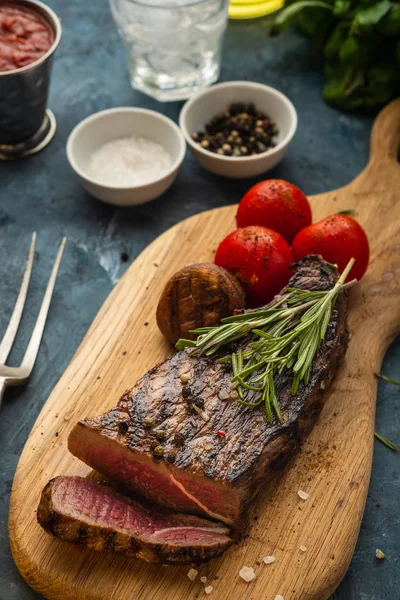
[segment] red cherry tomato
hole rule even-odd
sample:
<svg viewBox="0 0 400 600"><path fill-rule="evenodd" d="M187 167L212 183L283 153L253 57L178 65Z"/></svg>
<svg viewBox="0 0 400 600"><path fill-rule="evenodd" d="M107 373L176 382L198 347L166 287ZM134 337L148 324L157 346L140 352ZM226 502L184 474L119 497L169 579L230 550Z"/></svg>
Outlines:
<svg viewBox="0 0 400 600"><path fill-rule="evenodd" d="M230 234L222 241L217 250L214 263L223 267L237 277L246 292L249 306L255 307L264 305L273 299L288 282L290 275L290 266L294 260L290 247L280 234L264 227L256 226L250 226L245 228L240 228Z"/></svg>
<svg viewBox="0 0 400 600"><path fill-rule="evenodd" d="M296 235L292 246L295 259L298 260L309 254L320 254L326 261L338 265L339 272L343 271L351 258L355 258L355 263L347 277L347 281L356 278L360 280L367 269L369 258L369 246L366 234L362 227L350 216L339 214L335 214L305 228Z"/></svg>
<svg viewBox="0 0 400 600"><path fill-rule="evenodd" d="M290 244L297 233L312 222L311 208L305 195L295 186L283 180L267 180L254 185L244 196L239 205L237 216L237 227L245 227L249 225L261 225L280 233L286 240Z"/></svg>

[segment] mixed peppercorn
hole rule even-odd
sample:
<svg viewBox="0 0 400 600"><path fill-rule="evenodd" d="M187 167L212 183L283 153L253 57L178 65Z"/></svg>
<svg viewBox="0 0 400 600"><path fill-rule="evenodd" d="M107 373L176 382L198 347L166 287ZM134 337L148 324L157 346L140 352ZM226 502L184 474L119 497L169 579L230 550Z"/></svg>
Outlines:
<svg viewBox="0 0 400 600"><path fill-rule="evenodd" d="M277 125L264 113L257 110L254 104L237 103L230 105L227 111L217 115L206 124L205 131L192 132L192 139L204 149L222 155L240 157L259 154L276 145L274 139L279 131Z"/></svg>

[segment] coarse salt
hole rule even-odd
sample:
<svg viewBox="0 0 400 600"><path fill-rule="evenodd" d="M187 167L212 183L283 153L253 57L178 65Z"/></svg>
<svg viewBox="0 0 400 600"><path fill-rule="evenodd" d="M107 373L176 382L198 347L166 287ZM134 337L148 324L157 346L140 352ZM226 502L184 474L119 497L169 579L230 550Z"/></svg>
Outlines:
<svg viewBox="0 0 400 600"><path fill-rule="evenodd" d="M276 595L275 598L275 600L284 600L284 597L281 595Z"/></svg>
<svg viewBox="0 0 400 600"><path fill-rule="evenodd" d="M309 498L309 494L306 492L302 490L300 490L297 492L299 497L303 500L307 500Z"/></svg>
<svg viewBox="0 0 400 600"><path fill-rule="evenodd" d="M198 571L195 569L190 569L187 574L188 578L192 581L194 581L196 578L198 574Z"/></svg>
<svg viewBox="0 0 400 600"><path fill-rule="evenodd" d="M205 582L206 584L207 578L206 576L202 576L200 579L200 581L204 584Z"/></svg>
<svg viewBox="0 0 400 600"><path fill-rule="evenodd" d="M307 547L303 545L301 547L300 545L300 549L302 552L306 552L307 551Z"/></svg>
<svg viewBox="0 0 400 600"><path fill-rule="evenodd" d="M266 564L271 564L275 562L276 558L275 556L271 555L270 556L266 556L263 558L263 562Z"/></svg>
<svg viewBox="0 0 400 600"><path fill-rule="evenodd" d="M239 575L244 581L248 582L252 581L255 577L255 573L253 568L245 566L240 570Z"/></svg>
<svg viewBox="0 0 400 600"><path fill-rule="evenodd" d="M380 560L384 559L385 558L385 554L382 550L378 549L376 549L376 558Z"/></svg>
<svg viewBox="0 0 400 600"><path fill-rule="evenodd" d="M134 186L146 184L157 180L167 172L172 162L171 157L163 146L143 137L132 136L113 140L102 145L93 153L90 159L88 169L88 175L99 182L108 185Z"/></svg>
<svg viewBox="0 0 400 600"><path fill-rule="evenodd" d="M212 593L213 589L213 586L206 586L204 590L207 595L208 593L208 595Z"/></svg>
<svg viewBox="0 0 400 600"><path fill-rule="evenodd" d="M193 404L192 402L191 407L205 422L208 422L210 419L209 415L205 412L200 409L194 402Z"/></svg>

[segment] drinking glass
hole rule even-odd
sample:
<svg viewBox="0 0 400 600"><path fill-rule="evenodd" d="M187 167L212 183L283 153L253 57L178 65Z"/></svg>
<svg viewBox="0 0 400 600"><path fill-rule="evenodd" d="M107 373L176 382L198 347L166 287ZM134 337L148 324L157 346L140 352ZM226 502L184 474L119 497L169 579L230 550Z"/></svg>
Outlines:
<svg viewBox="0 0 400 600"><path fill-rule="evenodd" d="M161 101L186 99L199 90L215 82L219 77L222 40L226 28L229 0L110 0L112 13L122 39L125 45L132 87L142 91Z"/></svg>

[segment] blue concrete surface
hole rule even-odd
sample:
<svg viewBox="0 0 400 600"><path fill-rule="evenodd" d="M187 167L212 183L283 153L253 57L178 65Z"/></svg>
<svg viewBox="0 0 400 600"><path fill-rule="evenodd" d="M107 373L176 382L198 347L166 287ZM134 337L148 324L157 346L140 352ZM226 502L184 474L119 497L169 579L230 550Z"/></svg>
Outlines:
<svg viewBox="0 0 400 600"><path fill-rule="evenodd" d="M63 235L68 236L68 243L37 364L32 379L26 387L7 391L0 418L0 600L31 600L40 598L21 579L12 561L7 538L7 517L10 487L18 458L36 417L55 384L65 369L103 301L129 264L156 236L185 217L207 209L237 202L252 181L225 181L202 170L188 153L175 186L163 198L142 207L123 210L100 204L86 195L72 175L66 160L65 143L70 130L84 117L99 110L115 106L141 106L158 110L177 120L181 103L161 104L131 90L122 49L106 0L94 2L51 0L50 4L62 19L64 36L55 60L50 101L58 122L58 131L50 147L39 155L18 163L0 164L0 332L4 331L17 293L32 230L38 231L37 257L28 304L12 360L16 364L25 347L38 309L42 291L58 244ZM308 194L334 189L349 182L367 162L371 118L343 114L326 106L320 96L323 80L320 58L302 36L290 30L274 40L268 37L266 20L230 23L223 58L222 80L246 79L267 83L285 92L295 104L299 115L299 129L285 161L270 174L296 183ZM397 600L400 596L399 544L400 538L399 501L400 495L399 456L376 442L371 486L357 549L348 573L331 600ZM400 389L382 382L379 386L377 420L377 430L400 444ZM382 369L388 374L400 378L400 344L397 340L389 349ZM386 552L386 559L380 563L374 557L378 547ZM121 262L121 252L129 254L129 263Z"/></svg>

